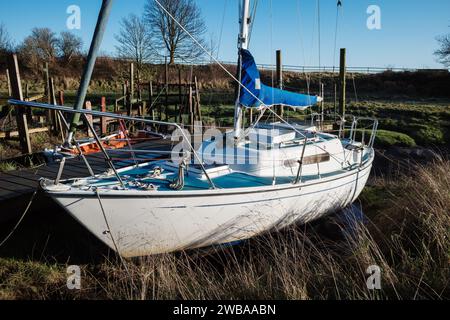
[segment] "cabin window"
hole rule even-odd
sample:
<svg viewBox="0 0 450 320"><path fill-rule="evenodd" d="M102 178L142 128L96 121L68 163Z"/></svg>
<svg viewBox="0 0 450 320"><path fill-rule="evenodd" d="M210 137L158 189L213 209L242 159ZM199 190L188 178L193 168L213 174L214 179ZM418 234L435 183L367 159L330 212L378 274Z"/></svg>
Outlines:
<svg viewBox="0 0 450 320"><path fill-rule="evenodd" d="M330 161L330 155L327 153L323 153L325 154L322 154L311 156L304 157L303 162L304 165L308 165L321 163ZM298 165L298 163L299 159L291 159L289 160L285 160L284 162L284 166L290 168L299 166Z"/></svg>

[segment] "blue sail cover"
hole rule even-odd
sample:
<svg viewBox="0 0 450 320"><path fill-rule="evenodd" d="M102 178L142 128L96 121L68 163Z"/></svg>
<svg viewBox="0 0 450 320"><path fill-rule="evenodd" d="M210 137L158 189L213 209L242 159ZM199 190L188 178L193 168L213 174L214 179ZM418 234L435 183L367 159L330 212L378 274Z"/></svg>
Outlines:
<svg viewBox="0 0 450 320"><path fill-rule="evenodd" d="M270 107L276 105L282 105L296 108L305 109L313 105L317 104L317 97L313 96L295 93L267 86L261 83L259 72L252 54L247 50L241 48L242 69L241 82L248 90L241 88L240 98L239 101L241 105L248 108L259 107L262 105Z"/></svg>

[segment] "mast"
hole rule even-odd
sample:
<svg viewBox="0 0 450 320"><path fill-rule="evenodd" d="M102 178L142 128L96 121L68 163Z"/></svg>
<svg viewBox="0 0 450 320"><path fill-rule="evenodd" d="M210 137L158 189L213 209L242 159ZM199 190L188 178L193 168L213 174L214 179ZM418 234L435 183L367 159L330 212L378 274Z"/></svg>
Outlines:
<svg viewBox="0 0 450 320"><path fill-rule="evenodd" d="M85 100L91 78L103 38L114 0L103 0L90 48L88 55L87 61L80 83L74 108L75 110L79 110L83 109L84 100ZM78 123L80 118L80 114L75 113L71 121L70 130L66 141L66 145L70 145Z"/></svg>
<svg viewBox="0 0 450 320"><path fill-rule="evenodd" d="M241 0L241 6L240 10L241 16L239 21L240 25L240 33L238 39L238 45L239 51L242 49L248 49L249 34L250 16L250 0ZM240 91L241 89L240 85L238 85L236 101L235 105L234 126L234 135L235 141L239 141L241 134L242 127L243 109L239 102ZM238 76L239 82L241 79L241 56L239 52L238 60Z"/></svg>

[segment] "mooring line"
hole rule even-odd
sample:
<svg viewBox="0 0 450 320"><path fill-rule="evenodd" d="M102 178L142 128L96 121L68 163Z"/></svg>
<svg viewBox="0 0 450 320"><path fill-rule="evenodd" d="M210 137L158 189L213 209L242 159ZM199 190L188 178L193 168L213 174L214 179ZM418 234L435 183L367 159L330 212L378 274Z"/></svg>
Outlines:
<svg viewBox="0 0 450 320"><path fill-rule="evenodd" d="M99 203L103 216L105 223L112 241L115 251L116 251L123 266L130 279L133 290L137 290L137 288L134 282L130 272L127 264L124 259L121 255L114 237L111 230L107 217L106 218L106 213L103 206L98 189L97 187L95 191L99 202Z"/></svg>
<svg viewBox="0 0 450 320"><path fill-rule="evenodd" d="M24 218L28 212L36 195L38 191L36 188L25 210L21 216L19 220L11 231L6 237L0 244L0 248L1 247L7 242L17 229L22 222Z"/></svg>

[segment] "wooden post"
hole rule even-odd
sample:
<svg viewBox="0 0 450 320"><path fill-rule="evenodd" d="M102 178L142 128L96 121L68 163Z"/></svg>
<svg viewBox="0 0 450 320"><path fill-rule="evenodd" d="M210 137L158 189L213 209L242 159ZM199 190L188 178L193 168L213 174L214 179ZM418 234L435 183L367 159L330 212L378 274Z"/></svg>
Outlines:
<svg viewBox="0 0 450 320"><path fill-rule="evenodd" d="M45 94L47 97L47 101L50 105L51 104L50 89L50 84L49 67L48 62L46 62L44 66L44 73L46 86L45 89Z"/></svg>
<svg viewBox="0 0 450 320"><path fill-rule="evenodd" d="M132 107L131 94L131 90L129 87L130 84L127 80L126 82L126 91L124 103L125 107L127 111L127 115L130 116L132 115Z"/></svg>
<svg viewBox="0 0 450 320"><path fill-rule="evenodd" d="M30 123L32 123L33 118L32 117L32 108L27 108L26 111L27 121ZM29 101L30 95L29 89L29 85L28 81L25 85L25 100L28 101Z"/></svg>
<svg viewBox="0 0 450 320"><path fill-rule="evenodd" d="M61 134L62 139L63 141L65 140L64 133L64 127L62 123L62 119L59 117L62 116L62 112L59 112L55 110L51 112L53 127L54 125L53 130L55 134ZM56 98L56 93L54 83L54 79L52 76L50 79L50 90L51 104L55 105L59 104Z"/></svg>
<svg viewBox="0 0 450 320"><path fill-rule="evenodd" d="M276 72L277 86L279 89L283 89L283 75L282 58L282 54L281 50L277 50L276 53ZM284 108L283 106L279 106L279 114L282 118L284 113Z"/></svg>
<svg viewBox="0 0 450 320"><path fill-rule="evenodd" d="M92 111L92 105L90 101L86 101L85 104L85 109L90 111L91 109ZM93 126L93 116L91 115L86 115L86 118L90 125L91 126ZM94 137L93 133L88 129L88 135L90 138Z"/></svg>
<svg viewBox="0 0 450 320"><path fill-rule="evenodd" d="M200 92L198 84L197 78L195 75L194 79L195 89L196 111L198 121L202 121L201 105L200 98Z"/></svg>
<svg viewBox="0 0 450 320"><path fill-rule="evenodd" d="M334 86L334 118L336 122L337 106L337 84L335 81Z"/></svg>
<svg viewBox="0 0 450 320"><path fill-rule="evenodd" d="M57 112L51 109L50 114L51 124L52 124L51 128L54 133L57 134L61 131L61 125L60 127L59 117L57 116ZM50 77L49 86L49 92L50 104L55 105L57 105L56 95L55 94L54 81L53 77Z"/></svg>
<svg viewBox="0 0 450 320"><path fill-rule="evenodd" d="M148 107L152 109L154 108L152 108L153 100L153 85L152 81L149 81L149 98Z"/></svg>
<svg viewBox="0 0 450 320"><path fill-rule="evenodd" d="M193 93L192 86L190 83L189 88L189 99L188 97L189 105L189 118L190 132L193 133L194 125L194 121L193 102Z"/></svg>
<svg viewBox="0 0 450 320"><path fill-rule="evenodd" d="M182 113L183 107L182 90L182 82L181 71L181 67L178 67L178 81L179 87L178 85L179 103L179 122L182 123Z"/></svg>
<svg viewBox="0 0 450 320"><path fill-rule="evenodd" d="M50 104L52 103L51 99L50 90L50 84L49 65L47 61L44 65L44 69L45 87L45 94L47 98L47 103ZM52 114L54 113L50 110L47 110L47 120L49 124L49 128L51 129L54 125L53 121L52 123L53 118Z"/></svg>
<svg viewBox="0 0 450 320"><path fill-rule="evenodd" d="M159 120L163 120L163 112L162 114L163 103L159 102L158 104L157 102L158 108ZM158 92L158 96L160 94L161 90L161 89L163 86L162 84L158 84L156 87L156 91Z"/></svg>
<svg viewBox="0 0 450 320"><path fill-rule="evenodd" d="M138 84L137 87L138 88L137 91L137 99L140 103L142 100L142 89L140 84Z"/></svg>
<svg viewBox="0 0 450 320"><path fill-rule="evenodd" d="M60 106L64 106L64 92L65 91L61 90L59 92L59 104Z"/></svg>
<svg viewBox="0 0 450 320"><path fill-rule="evenodd" d="M134 77L134 63L130 63L130 101L131 99L130 103L132 103L134 99L135 80Z"/></svg>
<svg viewBox="0 0 450 320"><path fill-rule="evenodd" d="M29 133L26 116L26 111L25 113L24 107L15 107L17 124L18 126L19 137L21 148L23 154L31 154L32 150ZM8 57L8 66L11 73L10 77L11 85L11 97L17 100L24 100L22 90L20 72L16 53Z"/></svg>
<svg viewBox="0 0 450 320"><path fill-rule="evenodd" d="M345 48L341 48L340 53L340 92L339 107L339 111L340 115L344 117L346 112L346 59L346 50Z"/></svg>
<svg viewBox="0 0 450 320"><path fill-rule="evenodd" d="M136 75L137 97L138 101L141 102L142 100L142 93L141 86L140 75L140 71L138 67L136 70Z"/></svg>
<svg viewBox="0 0 450 320"><path fill-rule="evenodd" d="M281 50L277 50L276 53L276 76L277 82L276 84L278 88L283 89L283 78L282 61L282 57Z"/></svg>
<svg viewBox="0 0 450 320"><path fill-rule="evenodd" d="M123 95L121 96L126 97L127 95L127 84L125 83L123 83L122 88L123 92L122 90Z"/></svg>
<svg viewBox="0 0 450 320"><path fill-rule="evenodd" d="M321 110L321 125L322 127L321 129L323 132L324 128L324 122L325 118L324 117L325 113L324 106L324 100L322 100L320 104ZM320 94L323 99L324 97L324 85L321 81L320 86L321 94Z"/></svg>
<svg viewBox="0 0 450 320"><path fill-rule="evenodd" d="M105 117L101 117L100 120L101 135L106 135L107 133L107 120L109 120ZM105 97L101 97L101 112L106 112L106 99Z"/></svg>
<svg viewBox="0 0 450 320"><path fill-rule="evenodd" d="M139 114L143 117L145 117L147 114L147 102L145 101L140 102L142 103L141 110L141 114Z"/></svg>
<svg viewBox="0 0 450 320"><path fill-rule="evenodd" d="M169 90L169 77L168 70L167 55L165 58L165 119L167 122L168 118L168 108Z"/></svg>
<svg viewBox="0 0 450 320"><path fill-rule="evenodd" d="M50 89L49 94L50 100L50 104L56 105L57 104L55 92L54 83L54 79L52 76L50 79L49 87Z"/></svg>
<svg viewBox="0 0 450 320"><path fill-rule="evenodd" d="M10 69L6 69L7 87L8 85L8 97L11 97L12 96L11 85L9 70Z"/></svg>
<svg viewBox="0 0 450 320"><path fill-rule="evenodd" d="M25 99L28 99L29 97L29 85L27 81L25 84Z"/></svg>

